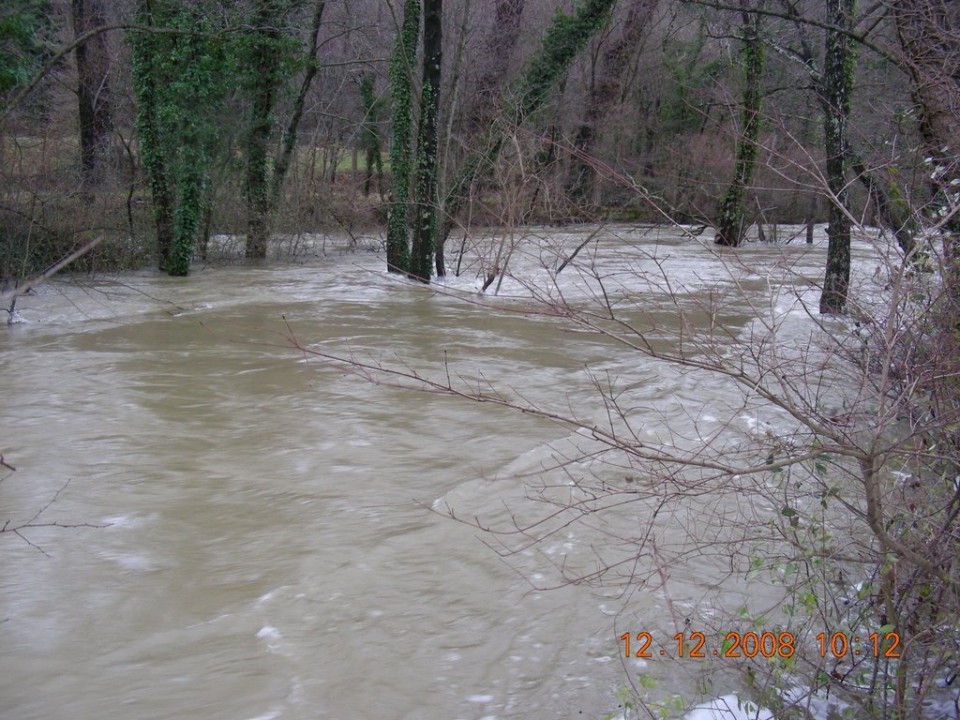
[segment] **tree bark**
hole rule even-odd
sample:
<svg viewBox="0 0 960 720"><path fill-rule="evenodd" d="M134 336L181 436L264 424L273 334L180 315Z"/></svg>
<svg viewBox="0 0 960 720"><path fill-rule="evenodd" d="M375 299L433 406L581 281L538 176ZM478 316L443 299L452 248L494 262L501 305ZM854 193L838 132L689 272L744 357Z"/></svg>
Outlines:
<svg viewBox="0 0 960 720"><path fill-rule="evenodd" d="M209 139L210 121L201 108L204 103L210 101L210 88L213 79L211 73L205 72L197 75L192 82L181 82L182 88L171 104L181 115L179 133L177 138L179 154L176 177L177 199L174 215L173 243L166 272L172 276L185 277L189 274L190 266L201 230L206 198L206 184L210 156L207 145ZM186 68L181 68L180 73L190 72L207 63L210 49L206 41L191 35L179 40L185 44ZM181 23L200 20L187 14L176 19Z"/></svg>
<svg viewBox="0 0 960 720"><path fill-rule="evenodd" d="M417 171L415 197L415 220L410 262L410 275L424 282L429 282L433 265L433 255L436 242L438 210L437 206L438 132L437 124L441 83L442 57L442 0L424 0L424 48L423 75L417 155Z"/></svg>
<svg viewBox="0 0 960 720"><path fill-rule="evenodd" d="M749 5L745 1L740 3L743 10L742 16L743 42L741 53L744 83L741 117L742 128L737 145L734 176L720 204L718 225L715 244L736 247L742 243L745 230L744 218L747 188L752 182L758 156L761 119L760 115L762 100L761 85L764 68L764 55L763 42L760 35L761 15L748 12Z"/></svg>
<svg viewBox="0 0 960 720"><path fill-rule="evenodd" d="M96 32L75 49L78 77L77 89L81 164L85 178L94 182L100 178L102 167L107 160L113 128L109 76L111 61L104 32ZM103 3L99 0L71 0L71 10L74 32L77 37L103 27L107 24Z"/></svg>
<svg viewBox="0 0 960 720"><path fill-rule="evenodd" d="M592 155L597 135L597 127L621 93L621 85L630 68L630 57L637 49L650 26L650 21L659 4L659 0L633 0L624 19L619 36L602 54L597 72L589 94L584 118L577 130L574 142L579 152L572 157L566 187L574 200L586 205L593 204L597 175L586 159Z"/></svg>
<svg viewBox="0 0 960 720"><path fill-rule="evenodd" d="M387 270L393 272L408 272L410 260L408 223L413 151L413 88L412 75L416 62L416 53L419 40L420 16L420 0L405 0L402 22L390 68L390 80L393 105L391 159L391 197L388 214L387 241Z"/></svg>
<svg viewBox="0 0 960 720"><path fill-rule="evenodd" d="M271 207L269 187L268 146L273 128L273 113L279 83L281 52L277 45L280 35L279 24L280 18L274 3L269 0L259 0L254 35L251 61L253 66L252 108L246 143L247 158L244 191L247 208L247 235L245 255L249 259L262 259L266 257Z"/></svg>
<svg viewBox="0 0 960 720"><path fill-rule="evenodd" d="M484 42L484 66L475 85L473 97L473 108L468 121L468 129L473 135L480 132L499 115L498 100L498 92L505 84L504 80L509 68L509 62L519 37L520 26L526 0L496 0L495 13L495 20Z"/></svg>
<svg viewBox="0 0 960 720"><path fill-rule="evenodd" d="M307 95L320 66L317 57L319 37L326 0L316 0L311 26L311 39L307 57L307 66L293 109L292 113L281 143L281 149L274 163L274 170L271 182L271 208L277 207L285 178L296 146L299 125L304 112Z"/></svg>
<svg viewBox="0 0 960 720"><path fill-rule="evenodd" d="M361 146L365 154L365 172L363 189L365 197L369 197L375 172L378 178L378 185L382 186L382 155L381 140L378 125L380 117L380 105L375 95L375 76L371 73L366 73L359 79L359 92L364 115L360 131Z"/></svg>
<svg viewBox="0 0 960 720"><path fill-rule="evenodd" d="M163 80L159 77L157 36L146 33L136 33L132 35L134 92L136 97L136 126L139 142L141 159L148 179L151 192L156 234L158 269L167 271L173 246L174 226L174 197L167 159L162 147L161 139L163 134L160 117L160 85ZM151 0L138 0L137 13L139 23L149 27L154 27L154 13Z"/></svg>
<svg viewBox="0 0 960 720"><path fill-rule="evenodd" d="M921 111L919 128L928 159L937 214L945 213L933 219L946 231L946 249L960 273L960 213L956 209L960 201L958 197L960 182L960 3L934 0L893 0L892 7L897 30L913 80L913 97ZM950 206L954 208L952 216L948 214Z"/></svg>
<svg viewBox="0 0 960 720"><path fill-rule="evenodd" d="M577 56L597 31L605 25L616 0L584 0L577 6L573 17L559 11L544 38L539 50L525 71L518 88L517 96L503 121L505 125L519 126L532 114L541 108L551 90L566 73ZM446 194L442 208L444 219L437 241L443 243L451 230L450 218L454 217L466 199L470 185L483 174L492 170L505 142L505 129L498 124L487 127L479 141L479 147L467 158Z"/></svg>
<svg viewBox="0 0 960 720"><path fill-rule="evenodd" d="M855 68L855 58L851 37L856 0L827 0L828 21L834 28L826 31L824 69L819 95L823 108L826 163L826 177L830 202L828 213L828 250L824 284L819 309L821 314L841 314L845 311L850 278L850 255L851 225L849 207L849 196L846 179L848 148L847 131Z"/></svg>

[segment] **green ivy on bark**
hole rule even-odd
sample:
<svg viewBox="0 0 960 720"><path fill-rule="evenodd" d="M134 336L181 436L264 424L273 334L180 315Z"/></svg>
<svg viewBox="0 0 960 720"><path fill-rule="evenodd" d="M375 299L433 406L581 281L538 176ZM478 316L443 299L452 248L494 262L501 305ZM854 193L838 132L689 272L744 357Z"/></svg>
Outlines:
<svg viewBox="0 0 960 720"><path fill-rule="evenodd" d="M408 226L413 153L413 89L412 74L415 66L420 26L420 0L406 0L404 4L402 25L397 40L389 71L393 108L392 122L391 169L391 197L388 214L387 241L387 268L393 272L407 272L410 263Z"/></svg>

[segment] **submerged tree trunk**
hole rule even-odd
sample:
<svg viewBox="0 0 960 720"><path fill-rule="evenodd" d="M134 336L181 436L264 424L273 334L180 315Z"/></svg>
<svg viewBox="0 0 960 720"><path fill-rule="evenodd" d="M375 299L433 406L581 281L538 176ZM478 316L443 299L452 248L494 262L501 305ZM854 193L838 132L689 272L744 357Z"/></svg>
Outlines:
<svg viewBox="0 0 960 720"><path fill-rule="evenodd" d="M855 0L827 0L829 24L835 28L826 31L824 70L819 94L823 108L826 163L826 177L830 203L828 211L828 251L824 284L819 307L821 314L842 314L846 308L850 276L850 257L851 225L846 174L848 149L847 132L855 68L855 56L850 35L852 31Z"/></svg>
<svg viewBox="0 0 960 720"><path fill-rule="evenodd" d="M412 74L415 66L420 24L420 0L406 0L404 4L402 24L398 34L395 50L390 66L390 80L393 103L391 161L391 197L388 214L387 239L387 269L392 272L407 272L410 262L408 223L413 151L413 89Z"/></svg>
<svg viewBox="0 0 960 720"><path fill-rule="evenodd" d="M441 83L442 55L442 0L424 0L424 51L420 122L418 137L416 183L415 194L415 219L410 261L410 275L424 282L429 282L433 264L433 255L436 242L438 210L437 206L438 130L437 121Z"/></svg>
<svg viewBox="0 0 960 720"><path fill-rule="evenodd" d="M752 182L758 156L761 118L760 113L762 100L761 87L764 65L764 51L760 32L761 14L748 12L748 5L745 1L741 3L742 11L743 44L741 50L744 83L741 119L742 128L737 145L734 176L719 206L717 231L715 244L736 247L742 243L745 229L744 219L746 200L746 189Z"/></svg>
<svg viewBox="0 0 960 720"><path fill-rule="evenodd" d="M87 180L97 180L108 155L111 135L113 128L109 79L110 59L105 33L97 31L75 49L78 77L78 99L79 133L82 169ZM71 0L71 12L74 31L77 37L107 25L102 0Z"/></svg>
<svg viewBox="0 0 960 720"><path fill-rule="evenodd" d="M133 55L132 59L134 92L136 97L136 128L139 141L141 158L148 180L151 192L156 233L158 269L167 271L173 246L174 208L174 197L167 159L162 147L162 140L160 84L164 81L160 76L159 59L160 54L156 36L145 32L131 35ZM141 25L154 26L152 3L148 0L138 0L137 19Z"/></svg>

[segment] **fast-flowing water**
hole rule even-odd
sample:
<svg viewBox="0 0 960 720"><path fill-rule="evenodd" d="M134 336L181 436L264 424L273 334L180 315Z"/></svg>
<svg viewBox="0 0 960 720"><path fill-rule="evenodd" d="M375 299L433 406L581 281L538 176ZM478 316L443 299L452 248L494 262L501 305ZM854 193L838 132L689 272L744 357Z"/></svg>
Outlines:
<svg viewBox="0 0 960 720"><path fill-rule="evenodd" d="M717 379L652 363L615 343L538 313L524 285L542 281L545 246L569 254L590 230L540 234L539 251L517 251L497 299L479 295L476 263L444 286L427 288L385 274L377 253L332 254L291 264L200 268L186 281L150 273L47 284L17 305L28 322L0 330L0 453L18 470L0 474L0 522L10 521L0 540L0 717L25 720L401 718L596 718L617 709L617 689L642 672L670 691L698 700L698 669L689 664L622 661L621 633L649 631L663 644L676 632L676 613L693 608L707 595L735 610L745 593L734 581L718 588L707 564L672 573L667 589L624 593L620 584L566 584L562 567L584 573L604 555L588 531L574 524L527 546L508 536L510 553L474 525L527 526L550 512L565 486L536 490L537 469L553 463L557 445L575 436L568 427L487 403L371 383L309 351L353 357L487 392L493 387L560 413L597 420L604 412L594 381L614 377L635 394L630 413L652 437L668 422L726 422L703 410L707 397L722 405L724 389ZM609 282L638 269L639 251L653 274L664 262L684 269L689 297L731 290L762 300L767 286L762 269L789 255L818 276L824 247L747 247L749 270L732 272L696 242L664 234L606 230L581 254L605 266ZM650 318L669 336L669 291L661 282L661 294L650 291ZM732 303L720 321L734 333L750 319L747 305ZM560 275L575 300L592 292L571 268Z"/></svg>

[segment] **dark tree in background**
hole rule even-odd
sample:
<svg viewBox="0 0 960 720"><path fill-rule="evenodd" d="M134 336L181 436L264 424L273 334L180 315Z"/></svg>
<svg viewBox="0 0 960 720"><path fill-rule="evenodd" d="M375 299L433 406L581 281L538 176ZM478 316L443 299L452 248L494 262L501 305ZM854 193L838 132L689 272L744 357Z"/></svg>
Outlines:
<svg viewBox="0 0 960 720"><path fill-rule="evenodd" d="M496 162L504 146L509 131L521 126L542 108L550 93L567 73L579 54L597 32L606 25L616 0L586 0L576 6L572 16L558 10L537 50L525 69L498 123L489 125L482 129L476 147L467 157L456 172L446 194L442 209L443 217L436 243L444 244L452 226L452 219L466 202L470 186L478 179L494 171ZM442 269L438 267L438 275L443 275Z"/></svg>
<svg viewBox="0 0 960 720"><path fill-rule="evenodd" d="M379 128L381 105L375 94L375 75L371 73L364 73L358 83L359 94L364 113L360 131L360 144L365 156L365 171L363 188L364 196L369 196L372 188L373 179L375 173L378 181L378 188L382 194L383 175L382 146Z"/></svg>
<svg viewBox="0 0 960 720"><path fill-rule="evenodd" d="M292 15L298 4L289 0L258 0L252 20L254 25L246 37L241 39L237 50L236 69L240 76L241 96L249 108L248 125L243 146L246 162L244 183L247 217L247 240L245 254L248 259L266 258L271 219L276 211L281 188L294 151L308 93L318 70L317 37L322 22L325 0L315 2L309 46L305 51L290 31ZM286 92L298 63L306 68L288 120L279 152L274 156L270 145L277 139L280 116L277 103Z"/></svg>
<svg viewBox="0 0 960 720"><path fill-rule="evenodd" d="M752 182L759 152L762 94L761 90L764 67L764 47L761 32L761 14L749 12L750 6L748 0L742 0L741 26L743 34L740 53L743 76L743 89L740 128L737 144L734 176L720 203L715 241L719 245L736 247L742 243L745 231L746 191Z"/></svg>
<svg viewBox="0 0 960 720"><path fill-rule="evenodd" d="M640 44L659 5L659 0L631 0L615 41L611 41L601 56L592 77L583 120L577 129L574 141L578 154L571 159L570 176L566 186L573 200L581 205L598 205L596 174L586 159L593 155L598 134L598 128L622 95L624 82L631 68L630 58Z"/></svg>
<svg viewBox="0 0 960 720"><path fill-rule="evenodd" d="M218 22L200 6L183 7L178 3L140 0L137 13L141 24L158 30L132 33L131 39L134 47L134 86L137 102L137 122L143 164L148 176L153 196L159 267L174 276L186 276L201 232L207 194L209 166L216 149L219 132L215 111L234 84L233 62Z"/></svg>
<svg viewBox="0 0 960 720"><path fill-rule="evenodd" d="M484 40L484 65L479 74L472 95L468 130L473 133L481 132L485 126L495 120L501 108L499 95L506 85L505 80L511 58L518 40L525 3L525 0L495 0L494 20Z"/></svg>
<svg viewBox="0 0 960 720"><path fill-rule="evenodd" d="M319 48L319 35L323 22L326 0L315 0L313 13L309 31L309 46L303 58L304 72L282 139L280 149L274 163L273 173L270 184L270 212L275 211L280 202L284 183L297 147L300 127L306 108L307 99L320 68L320 63L317 56Z"/></svg>
<svg viewBox="0 0 960 720"><path fill-rule="evenodd" d="M949 234L948 251L960 260L960 216L957 195L960 184L960 3L946 0L892 0L891 4L898 33L913 81L913 96L921 112L919 128L927 155L935 202L935 213Z"/></svg>
<svg viewBox="0 0 960 720"><path fill-rule="evenodd" d="M86 42L77 46L75 53L78 76L77 98L78 102L79 132L82 168L87 179L94 180L99 177L98 169L107 161L113 125L111 110L111 96L109 78L111 59L105 32L94 32L106 25L105 4L100 0L71 0L71 10L73 29L77 37L91 33Z"/></svg>

